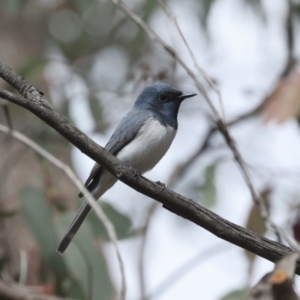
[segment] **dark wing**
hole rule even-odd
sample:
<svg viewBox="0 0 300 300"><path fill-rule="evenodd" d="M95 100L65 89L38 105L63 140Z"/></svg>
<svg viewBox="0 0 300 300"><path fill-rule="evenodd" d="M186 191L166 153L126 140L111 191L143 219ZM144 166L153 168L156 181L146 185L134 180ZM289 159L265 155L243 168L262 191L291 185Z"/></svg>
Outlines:
<svg viewBox="0 0 300 300"><path fill-rule="evenodd" d="M107 144L105 148L115 155L125 146L131 141L135 138L138 132L147 119L152 117L152 112L144 110L143 111L132 109L123 119L116 129L114 133ZM69 226L58 247L58 252L63 253L67 248L78 230L89 213L91 209L88 203L84 201L72 222ZM93 191L97 186L99 182L102 172L102 168L99 164L95 164L85 184L85 185L89 191ZM84 196L80 192L79 197Z"/></svg>
<svg viewBox="0 0 300 300"><path fill-rule="evenodd" d="M135 138L137 134L141 127L147 119L152 117L152 112L147 110L142 110L132 109L122 120L116 129L105 147L108 151L115 155L124 147ZM102 167L96 163L93 168L88 178L85 183L85 185L89 191L93 191L97 186L99 182L102 172ZM81 192L78 197L82 197L83 195Z"/></svg>

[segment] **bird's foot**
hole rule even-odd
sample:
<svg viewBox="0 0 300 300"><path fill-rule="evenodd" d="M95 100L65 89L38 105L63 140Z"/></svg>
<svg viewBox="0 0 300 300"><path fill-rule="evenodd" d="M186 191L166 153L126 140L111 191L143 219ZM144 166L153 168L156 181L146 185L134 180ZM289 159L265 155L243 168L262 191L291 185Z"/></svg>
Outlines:
<svg viewBox="0 0 300 300"><path fill-rule="evenodd" d="M165 184L159 181L157 181L156 184L160 186L159 187L163 190L166 188Z"/></svg>
<svg viewBox="0 0 300 300"><path fill-rule="evenodd" d="M126 163L127 167L129 167L134 176L134 177L141 176L141 172L140 172L134 168L128 163Z"/></svg>

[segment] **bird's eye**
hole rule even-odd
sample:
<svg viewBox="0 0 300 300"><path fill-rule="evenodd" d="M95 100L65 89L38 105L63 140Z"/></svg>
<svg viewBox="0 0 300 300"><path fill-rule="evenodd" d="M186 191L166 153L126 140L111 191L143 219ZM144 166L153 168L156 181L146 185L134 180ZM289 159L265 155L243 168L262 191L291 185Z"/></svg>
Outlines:
<svg viewBox="0 0 300 300"><path fill-rule="evenodd" d="M160 100L165 102L166 101L170 98L166 95L161 95L160 98Z"/></svg>

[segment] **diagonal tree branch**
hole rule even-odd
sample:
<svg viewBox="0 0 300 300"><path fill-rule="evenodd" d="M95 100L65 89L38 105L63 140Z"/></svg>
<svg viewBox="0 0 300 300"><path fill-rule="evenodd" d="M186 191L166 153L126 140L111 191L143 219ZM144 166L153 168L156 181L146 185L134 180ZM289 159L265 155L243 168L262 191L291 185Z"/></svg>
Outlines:
<svg viewBox="0 0 300 300"><path fill-rule="evenodd" d="M225 141L232 153L236 162L239 167L250 192L252 199L259 208L261 218L273 228L276 233L286 240L291 247L300 251L300 248L283 229L274 222L269 213L263 201L253 185L249 172L233 138L232 137L225 122L221 117L210 98L203 85L198 79L197 75L187 65L172 47L170 46L163 40L135 13L121 0L109 0L113 3L147 34L149 38L157 43L164 48L187 73L193 81L195 85L204 98L211 110L215 119L217 126ZM206 80L207 75L203 78Z"/></svg>
<svg viewBox="0 0 300 300"><path fill-rule="evenodd" d="M166 188L162 190L161 186L153 182L142 176L133 176L132 170L127 166L121 163L117 158L90 139L63 116L52 108L50 104L43 98L39 92L23 79L16 84L18 78L14 79L15 75L21 77L15 72L9 72L7 67L2 63L0 63L0 77L7 77L10 83L11 79L17 88L25 97L16 95L0 88L0 97L25 108L33 113L53 128L84 153L101 165L123 182L139 192L161 202L166 209L204 228L220 238L250 251L257 255L267 259L273 262L276 261L284 255L291 252L291 249L279 243L270 240L225 219L198 204L192 200L184 197ZM297 265L297 274L300 274L300 262Z"/></svg>

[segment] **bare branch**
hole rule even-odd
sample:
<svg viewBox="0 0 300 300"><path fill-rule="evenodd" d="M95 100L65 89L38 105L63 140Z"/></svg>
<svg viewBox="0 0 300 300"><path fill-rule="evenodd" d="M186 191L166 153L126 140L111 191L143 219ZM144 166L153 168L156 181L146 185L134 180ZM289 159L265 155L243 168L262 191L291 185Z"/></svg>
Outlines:
<svg viewBox="0 0 300 300"><path fill-rule="evenodd" d="M239 246L271 261L276 261L286 254L290 253L291 249L279 243L272 241L253 232L226 220L195 202L180 195L166 188L162 190L161 186L153 182L142 176L132 176L132 170L128 166L121 163L117 158L90 139L58 112L54 110L42 96L26 82L19 82L19 88L27 85L30 89L21 89L27 98L13 94L0 88L0 97L23 107L32 112L62 135L75 146L92 159L101 165L115 176L121 181L141 193L161 202L166 209L183 217L206 229L217 236L229 242ZM0 77L2 77L2 70L6 69L4 64L0 62ZM300 263L297 267L297 274L300 274ZM11 78L15 77L11 74Z"/></svg>
<svg viewBox="0 0 300 300"><path fill-rule="evenodd" d="M117 236L113 225L102 209L101 206L97 205L96 201L90 193L85 187L80 180L68 165L65 164L43 148L30 139L25 136L19 132L14 130L9 130L9 128L5 126L0 124L0 131L9 134L16 139L26 145L53 164L54 166L63 171L73 184L77 187L79 191L83 191L88 202L95 211L95 212L98 217L102 222L113 245L115 249L120 269L121 274L122 282L121 294L120 299L124 299L126 291L126 283L125 278L124 265L120 253L117 241Z"/></svg>
<svg viewBox="0 0 300 300"><path fill-rule="evenodd" d="M167 15L174 24L184 43L193 61L194 65L201 74L205 80L214 91L216 92L220 106L222 114L223 119L225 120L225 111L224 109L220 91L219 89L214 82L204 71L199 65L197 62L196 58L189 45L178 24L176 16L173 13L167 4L162 0L157 0Z"/></svg>
<svg viewBox="0 0 300 300"><path fill-rule="evenodd" d="M175 50L162 40L142 19L126 6L126 4L120 0L109 0L113 3L131 19L135 23L144 30L149 37L163 47L186 71L191 78L209 106L214 116L218 129L223 136L229 148L232 152L235 160L240 168L244 179L249 189L253 201L258 205L262 219L267 223L279 234L283 237L292 248L298 249L298 247L283 229L278 226L272 219L266 208L264 203L254 187L250 175L234 140L231 136L225 123L222 119L216 108L215 108L204 87L195 74L178 55Z"/></svg>

